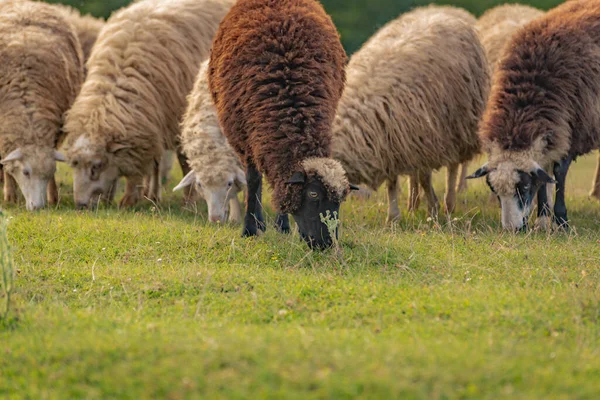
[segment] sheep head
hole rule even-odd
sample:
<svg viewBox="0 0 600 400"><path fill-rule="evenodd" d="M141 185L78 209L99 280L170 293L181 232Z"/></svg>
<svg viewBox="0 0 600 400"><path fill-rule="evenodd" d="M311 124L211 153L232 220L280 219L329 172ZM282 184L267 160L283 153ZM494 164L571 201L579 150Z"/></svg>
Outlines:
<svg viewBox="0 0 600 400"><path fill-rule="evenodd" d="M359 190L354 186L349 184L345 171L338 161L328 158L312 158L304 160L301 164L301 170L294 172L287 185L302 185L301 197L299 205L292 213L299 229L300 235L311 248L322 249L330 247L338 236L337 223L333 233L326 219L338 219L341 204L351 190Z"/></svg>
<svg viewBox="0 0 600 400"><path fill-rule="evenodd" d="M56 161L65 161L64 156L53 148L42 148L30 145L17 148L8 154L2 159L1 163L6 170L16 181L21 191L25 198L27 210L31 211L45 207L47 200L47 185L54 176L56 169Z"/></svg>
<svg viewBox="0 0 600 400"><path fill-rule="evenodd" d="M120 175L119 170L116 164L115 157L119 152L125 151L131 147L116 143L98 143L91 141L86 135L81 135L73 143L68 151L68 159L73 171L73 187L75 204L79 208L85 208L97 205L100 200L110 201Z"/></svg>
<svg viewBox="0 0 600 400"><path fill-rule="evenodd" d="M196 170L192 169L173 190L176 191L192 185L207 202L208 209L209 221L213 223L224 223L229 211L229 201L236 196L246 185L246 179L244 171L237 165L211 165L207 167Z"/></svg>

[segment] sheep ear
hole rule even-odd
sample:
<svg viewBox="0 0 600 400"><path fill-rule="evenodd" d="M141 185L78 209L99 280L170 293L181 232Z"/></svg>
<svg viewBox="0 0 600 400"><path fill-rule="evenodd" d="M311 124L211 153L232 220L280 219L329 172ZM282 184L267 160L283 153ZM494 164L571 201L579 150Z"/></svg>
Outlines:
<svg viewBox="0 0 600 400"><path fill-rule="evenodd" d="M240 185L245 186L247 185L246 175L245 175L244 171L238 168L236 172L236 179L237 181Z"/></svg>
<svg viewBox="0 0 600 400"><path fill-rule="evenodd" d="M56 161L61 162L66 162L67 160L64 154L60 152L55 150L54 155Z"/></svg>
<svg viewBox="0 0 600 400"><path fill-rule="evenodd" d="M353 191L360 191L360 187L357 186L352 184L349 184L350 190Z"/></svg>
<svg viewBox="0 0 600 400"><path fill-rule="evenodd" d="M295 172L287 183L290 184L303 184L305 181L305 174L302 172Z"/></svg>
<svg viewBox="0 0 600 400"><path fill-rule="evenodd" d="M475 179L480 178L485 176L489 173L488 164L486 163L480 168L472 174L465 179Z"/></svg>
<svg viewBox="0 0 600 400"><path fill-rule="evenodd" d="M553 178L548 175L542 168L538 166L532 173L533 177L534 176L540 181L545 184L555 184L556 182Z"/></svg>
<svg viewBox="0 0 600 400"><path fill-rule="evenodd" d="M9 162L14 161L21 160L23 156L21 149L20 148L15 150L10 153L3 159L0 162L3 165Z"/></svg>
<svg viewBox="0 0 600 400"><path fill-rule="evenodd" d="M195 177L195 173L192 169L181 181L173 190L173 192L180 190L195 183L196 178Z"/></svg>
<svg viewBox="0 0 600 400"><path fill-rule="evenodd" d="M110 143L107 148L108 152L113 153L115 153L119 151L128 149L132 147L133 146L117 143Z"/></svg>

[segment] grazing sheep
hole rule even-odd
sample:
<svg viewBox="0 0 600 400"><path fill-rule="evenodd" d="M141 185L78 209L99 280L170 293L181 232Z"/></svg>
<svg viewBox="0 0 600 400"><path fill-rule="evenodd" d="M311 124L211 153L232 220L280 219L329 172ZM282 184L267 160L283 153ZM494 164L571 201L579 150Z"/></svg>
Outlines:
<svg viewBox="0 0 600 400"><path fill-rule="evenodd" d="M222 22L214 41L209 71L209 85L224 134L245 165L248 184L244 236L251 236L265 230L261 201L262 172L273 189L273 204L277 211L284 214L278 217L277 226L282 231L289 231L289 223L285 214L291 213L296 221L301 235L311 248L329 247L334 242L327 227L320 217L330 214L334 219L350 188L343 169L338 162L330 158L331 125L344 84L344 66L346 56L333 23L320 4L314 0L240 0Z"/></svg>
<svg viewBox="0 0 600 400"><path fill-rule="evenodd" d="M585 0L572 0L554 9L517 32L510 42L510 49L498 63L491 95L481 126L481 137L488 155L488 162L469 178L487 177L488 186L499 196L502 209L502 224L505 229L516 230L525 229L536 192L538 197L538 222L543 228L550 225L546 184L555 182L542 167L552 165L556 186L554 221L560 227L568 228L567 209L565 203L565 181L569 166L577 157L598 148L600 144L600 68L600 2Z"/></svg>
<svg viewBox="0 0 600 400"><path fill-rule="evenodd" d="M439 206L431 184L431 171L446 166L449 170L447 180L446 209L451 212L455 205L456 176L460 163L467 161L480 151L476 125L484 108L489 86L489 71L484 52L472 24L447 12L447 8L427 7L404 15L386 25L353 56L347 68L348 80L344 94L340 102L333 130L333 156L342 163L350 181L355 184L366 183L374 190L387 180L389 202L388 221L395 221L400 215L397 202L397 175L418 175L418 181L425 190L430 214L435 215ZM411 194L419 192L414 178Z"/></svg>
<svg viewBox="0 0 600 400"><path fill-rule="evenodd" d="M68 158L74 171L74 196L78 207L86 207L101 198L111 202L118 178L124 175L127 179L126 191L120 206L134 206L141 199L144 176L149 176L148 198L152 201L159 201L161 192L160 163L164 150L175 150L178 145L179 122L186 105L186 96L192 88L200 63L208 57L212 39L220 21L230 7L233 0L145 0L136 2L112 15L101 32L88 62L88 76L72 108L67 114L65 128L68 135ZM182 155L177 154L185 175L190 171Z"/></svg>
<svg viewBox="0 0 600 400"><path fill-rule="evenodd" d="M224 222L228 211L230 222L240 223L241 210L237 195L246 185L246 178L240 161L222 133L208 86L208 60L201 65L194 88L188 98L188 107L183 119L181 137L181 143L183 151L188 160L191 170L174 190L178 190L194 184L207 203L210 222Z"/></svg>
<svg viewBox="0 0 600 400"><path fill-rule="evenodd" d="M63 114L72 104L81 86L83 78L83 58L79 42L72 25L54 7L41 3L25 1L0 3L0 100L0 154L2 159L4 179L4 198L6 202L17 202L17 184L25 197L27 210L43 208L48 200L53 205L59 200L55 180L56 161L64 161L63 156L55 150L63 141Z"/></svg>
<svg viewBox="0 0 600 400"><path fill-rule="evenodd" d="M529 6L517 4L506 4L491 9L485 12L475 24L481 42L484 47L491 70L491 76L493 74L497 63L505 46L515 32L534 19L543 15L543 12L535 8ZM459 192L466 190L469 162L461 164L461 169L458 188Z"/></svg>

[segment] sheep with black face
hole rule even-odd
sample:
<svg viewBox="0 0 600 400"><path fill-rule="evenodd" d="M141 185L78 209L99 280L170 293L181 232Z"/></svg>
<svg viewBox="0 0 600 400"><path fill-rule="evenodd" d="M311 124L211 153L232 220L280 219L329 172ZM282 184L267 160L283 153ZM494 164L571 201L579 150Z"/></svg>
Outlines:
<svg viewBox="0 0 600 400"><path fill-rule="evenodd" d="M600 3L583 0L574 0L565 3L532 22L516 33L497 67L491 96L481 124L481 136L488 153L488 162L469 178L486 177L489 186L499 197L502 208L502 224L505 229L522 230L526 228L534 197L538 196L538 223L543 229L551 226L546 186L556 180L556 191L553 222L556 226L568 228L568 219L565 201L566 177L570 164L579 156L598 148L600 144L600 71L597 67L600 63ZM553 169L554 179L544 170L548 165Z"/></svg>
<svg viewBox="0 0 600 400"><path fill-rule="evenodd" d="M300 233L310 247L323 248L330 246L334 239L321 219L328 215L335 218L339 215L339 208L350 189L344 170L338 162L330 158L331 129L337 105L342 93L345 79L344 67L346 56L333 23L320 4L313 0L240 0L223 20L213 43L209 72L209 85L224 134L246 168L247 191L244 236L255 235L266 229L262 211L262 174L265 174L273 190L273 203L280 215L276 221L279 231L289 231L288 213L292 214L298 225Z"/></svg>

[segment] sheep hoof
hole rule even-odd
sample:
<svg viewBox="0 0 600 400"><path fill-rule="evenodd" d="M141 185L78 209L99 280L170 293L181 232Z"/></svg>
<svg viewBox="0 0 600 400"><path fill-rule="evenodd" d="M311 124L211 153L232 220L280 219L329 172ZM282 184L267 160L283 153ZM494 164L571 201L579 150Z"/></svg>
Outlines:
<svg viewBox="0 0 600 400"><path fill-rule="evenodd" d="M569 233L570 229L569 224L567 219L560 217L556 217L556 215L553 221L553 230L556 231L561 231L565 233Z"/></svg>
<svg viewBox="0 0 600 400"><path fill-rule="evenodd" d="M386 220L386 224L391 225L395 224L395 223L399 222L401 215L399 214L394 214L392 215L388 215L387 219Z"/></svg>

